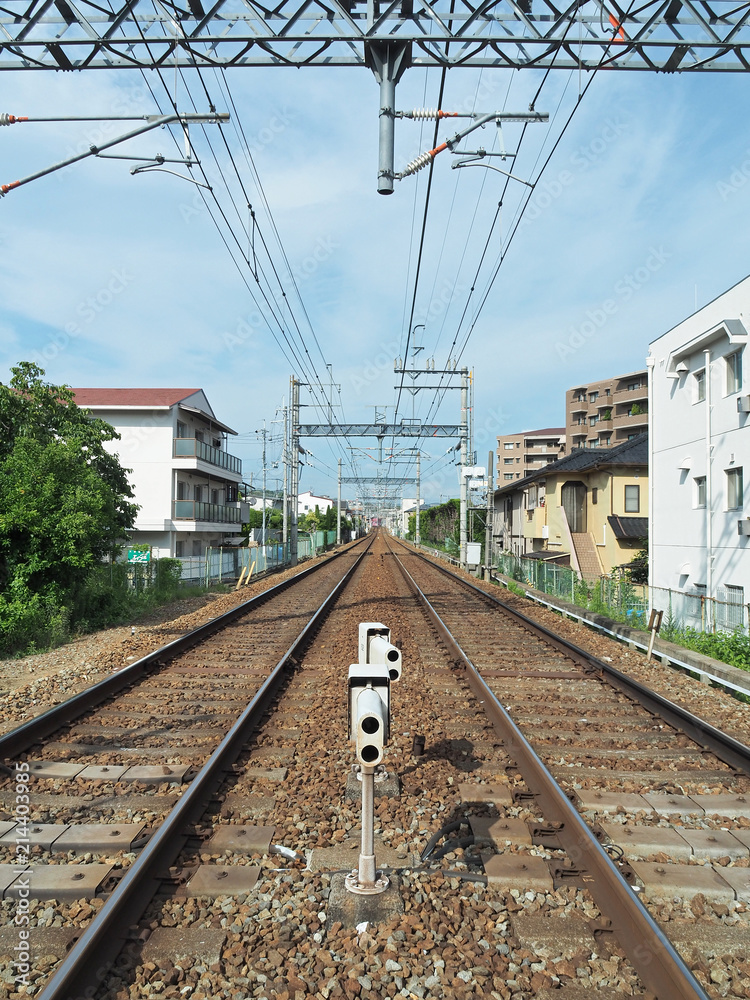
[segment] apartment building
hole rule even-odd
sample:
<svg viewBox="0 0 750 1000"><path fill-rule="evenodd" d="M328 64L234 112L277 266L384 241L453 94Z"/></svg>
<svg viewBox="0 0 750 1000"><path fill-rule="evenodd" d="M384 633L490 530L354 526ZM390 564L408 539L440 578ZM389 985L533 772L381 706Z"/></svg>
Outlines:
<svg viewBox="0 0 750 1000"><path fill-rule="evenodd" d="M527 431L516 434L498 436L497 459L497 484L522 478L530 472L540 469L564 456L566 452L566 428L546 428L533 431Z"/></svg>
<svg viewBox="0 0 750 1000"><path fill-rule="evenodd" d="M650 373L652 500L650 519L650 585L694 596L679 599L679 617L687 624L733 628L748 625L747 603L750 592L750 520L744 487L744 467L750 465L750 398L748 394L747 349L750 320L750 276L652 342L647 361Z"/></svg>
<svg viewBox="0 0 750 1000"><path fill-rule="evenodd" d="M605 448L612 447L648 431L648 372L644 370L595 382L578 384L566 391L566 440L567 452L582 448Z"/></svg>
<svg viewBox="0 0 750 1000"><path fill-rule="evenodd" d="M206 548L240 543L242 521L247 519L246 506L240 503L239 486L242 481L242 462L226 450L227 437L238 433L217 419L202 389L140 388L77 388L72 390L77 404L114 426L122 438L106 444L127 470L135 493L134 502L140 506L132 536L132 543L150 545L153 558L203 555Z"/></svg>

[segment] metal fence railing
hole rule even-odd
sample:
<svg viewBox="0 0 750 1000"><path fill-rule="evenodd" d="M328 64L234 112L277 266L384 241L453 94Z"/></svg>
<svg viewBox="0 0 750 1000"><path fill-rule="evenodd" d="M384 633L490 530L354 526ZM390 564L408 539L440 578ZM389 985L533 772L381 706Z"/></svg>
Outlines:
<svg viewBox="0 0 750 1000"><path fill-rule="evenodd" d="M686 592L665 588L637 585L620 576L604 576L591 583L584 582L572 568L541 560L528 559L501 552L496 559L496 569L502 574L533 589L624 622L632 623L636 627L645 625L649 610L653 608L663 611L665 619L674 627L685 627L704 632L725 631L741 631L747 635L750 621L750 605L743 603L744 593L740 587L721 587L719 599L697 592Z"/></svg>
<svg viewBox="0 0 750 1000"><path fill-rule="evenodd" d="M245 571L245 578L290 564L290 542L254 546L207 548L203 555L178 558L182 568L181 581L205 586L237 579ZM336 542L336 531L320 531L311 533L300 532L298 538L298 560L314 557L333 547Z"/></svg>

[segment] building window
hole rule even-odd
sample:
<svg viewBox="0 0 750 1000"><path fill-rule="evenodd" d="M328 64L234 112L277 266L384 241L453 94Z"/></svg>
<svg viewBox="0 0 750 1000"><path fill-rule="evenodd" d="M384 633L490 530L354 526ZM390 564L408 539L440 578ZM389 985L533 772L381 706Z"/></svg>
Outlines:
<svg viewBox="0 0 750 1000"><path fill-rule="evenodd" d="M741 355L739 351L725 357L726 375L726 395L740 391L742 387L742 376Z"/></svg>
<svg viewBox="0 0 750 1000"><path fill-rule="evenodd" d="M624 489L624 507L625 513L640 513L640 485L626 485Z"/></svg>
<svg viewBox="0 0 750 1000"><path fill-rule="evenodd" d="M186 494L186 484L181 481L177 481L176 498L178 500L186 500L185 492Z"/></svg>
<svg viewBox="0 0 750 1000"><path fill-rule="evenodd" d="M188 438L188 429L187 425L183 422L178 420L176 426L176 434L177 438Z"/></svg>
<svg viewBox="0 0 750 1000"><path fill-rule="evenodd" d="M600 438L602 446L603 445L609 445L611 440L611 435L605 435Z"/></svg>
<svg viewBox="0 0 750 1000"><path fill-rule="evenodd" d="M716 612L717 625L732 629L743 628L745 623L744 588L740 586L729 585L719 588L719 601Z"/></svg>
<svg viewBox="0 0 750 1000"><path fill-rule="evenodd" d="M700 508L705 508L707 499L706 486L706 476L701 476L694 479L695 489L695 507Z"/></svg>
<svg viewBox="0 0 750 1000"><path fill-rule="evenodd" d="M590 426L594 426L598 421L598 415L594 415L589 417L589 424Z"/></svg>
<svg viewBox="0 0 750 1000"><path fill-rule="evenodd" d="M706 585L696 584L693 589L693 593L689 596L688 605L689 613L698 618L701 618L703 603L706 597L707 590Z"/></svg>
<svg viewBox="0 0 750 1000"><path fill-rule="evenodd" d="M219 504L219 490L214 488L211 492L211 504Z"/></svg>
<svg viewBox="0 0 750 1000"><path fill-rule="evenodd" d="M515 478L514 477L513 473L505 473L504 475L504 479L507 480L512 480Z"/></svg>
<svg viewBox="0 0 750 1000"><path fill-rule="evenodd" d="M594 392L589 393L589 400L591 403L595 402L599 395L598 391L594 391Z"/></svg>
<svg viewBox="0 0 750 1000"><path fill-rule="evenodd" d="M743 493L743 467L726 470L727 484L727 508L731 510L736 509L742 509L744 500Z"/></svg>
<svg viewBox="0 0 750 1000"><path fill-rule="evenodd" d="M637 382L627 383L627 391L632 391L640 389L641 385L640 381L635 381Z"/></svg>
<svg viewBox="0 0 750 1000"><path fill-rule="evenodd" d="M591 494L591 498L592 504L596 505L598 502L598 487L592 487Z"/></svg>
<svg viewBox="0 0 750 1000"><path fill-rule="evenodd" d="M202 486L196 485L193 489L193 500L196 502L202 502Z"/></svg>
<svg viewBox="0 0 750 1000"><path fill-rule="evenodd" d="M512 450L514 446L512 442L508 443L504 443L504 449L507 450Z"/></svg>
<svg viewBox="0 0 750 1000"><path fill-rule="evenodd" d="M176 557L180 558L184 556L184 550L185 542L181 540L176 542L176 547L175 551Z"/></svg>
<svg viewBox="0 0 750 1000"><path fill-rule="evenodd" d="M694 401L697 402L704 401L706 395L705 374L705 370L702 370L695 373L694 378L695 379L694 386Z"/></svg>
<svg viewBox="0 0 750 1000"><path fill-rule="evenodd" d="M504 464L507 465L512 465L513 463L513 458L507 458L505 459L504 460Z"/></svg>

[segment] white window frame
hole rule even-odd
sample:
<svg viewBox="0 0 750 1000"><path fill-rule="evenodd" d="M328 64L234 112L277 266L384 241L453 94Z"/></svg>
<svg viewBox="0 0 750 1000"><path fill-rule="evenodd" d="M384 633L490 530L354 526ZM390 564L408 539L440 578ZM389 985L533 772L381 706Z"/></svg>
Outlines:
<svg viewBox="0 0 750 1000"><path fill-rule="evenodd" d="M743 466L725 470L727 482L727 510L742 510L744 503L744 483Z"/></svg>
<svg viewBox="0 0 750 1000"><path fill-rule="evenodd" d="M744 587L735 585L727 584L719 588L719 602L716 606L716 616L717 624L723 627L731 629L744 628L745 620Z"/></svg>
<svg viewBox="0 0 750 1000"><path fill-rule="evenodd" d="M736 351L729 354L724 357L725 367L725 395L730 395L740 392L742 388L742 362L741 351Z"/></svg>
<svg viewBox="0 0 750 1000"><path fill-rule="evenodd" d="M706 370L704 368L694 373L694 403L697 403L705 401L706 395Z"/></svg>
<svg viewBox="0 0 750 1000"><path fill-rule="evenodd" d="M694 508L705 508L707 504L707 496L706 492L707 486L707 479L705 475L694 477Z"/></svg>

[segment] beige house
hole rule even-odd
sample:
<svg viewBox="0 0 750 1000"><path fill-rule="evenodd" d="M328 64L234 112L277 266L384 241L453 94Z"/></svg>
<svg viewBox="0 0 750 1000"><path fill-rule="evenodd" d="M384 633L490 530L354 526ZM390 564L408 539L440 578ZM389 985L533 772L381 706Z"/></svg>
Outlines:
<svg viewBox="0 0 750 1000"><path fill-rule="evenodd" d="M495 491L495 537L501 548L519 556L550 559L571 566L586 579L594 579L630 562L648 534L648 437L644 434L611 449L578 449L559 461Z"/></svg>

